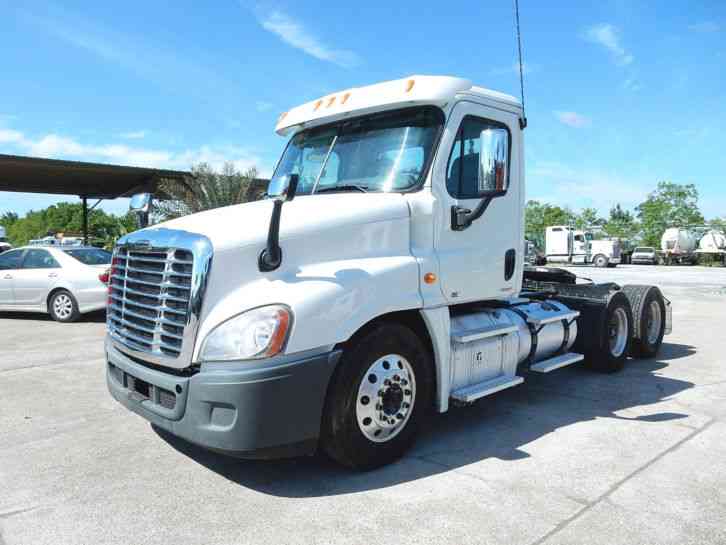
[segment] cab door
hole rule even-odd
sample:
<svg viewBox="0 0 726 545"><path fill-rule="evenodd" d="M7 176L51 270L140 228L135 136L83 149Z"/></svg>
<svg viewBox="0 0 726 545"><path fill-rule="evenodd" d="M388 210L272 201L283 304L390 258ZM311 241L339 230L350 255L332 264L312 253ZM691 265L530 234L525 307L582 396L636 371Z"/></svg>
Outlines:
<svg viewBox="0 0 726 545"><path fill-rule="evenodd" d="M41 307L45 302L47 295L52 287L57 283L61 269L59 264L47 249L27 249L20 270L16 272L14 287L16 305L26 307Z"/></svg>
<svg viewBox="0 0 726 545"><path fill-rule="evenodd" d="M5 252L0 255L0 306L7 307L15 305L14 287L15 277L19 271L22 260L23 250L18 249Z"/></svg>
<svg viewBox="0 0 726 545"><path fill-rule="evenodd" d="M523 189L519 182L521 178L521 133L518 116L514 113L468 101L461 101L453 107L441 142L433 170L432 187L437 203L435 234L435 245L440 265L442 291L449 304L480 300L508 298L520 291L523 263Z"/></svg>

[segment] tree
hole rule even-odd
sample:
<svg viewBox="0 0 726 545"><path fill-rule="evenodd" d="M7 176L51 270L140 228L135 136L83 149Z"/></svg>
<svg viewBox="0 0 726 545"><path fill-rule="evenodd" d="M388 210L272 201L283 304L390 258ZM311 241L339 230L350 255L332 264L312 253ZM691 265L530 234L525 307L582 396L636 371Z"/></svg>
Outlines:
<svg viewBox="0 0 726 545"><path fill-rule="evenodd" d="M60 233L80 235L82 231L82 204L62 202L38 211L29 211L22 219L11 213L14 218L7 218L8 214L3 215L0 220L6 228L8 237L12 244L19 246L26 244L30 240ZM99 209L89 210L88 219L88 225L89 237L92 242L109 247L114 243L117 238L135 229L135 221L131 215L117 216L105 212ZM8 219L14 220L9 223Z"/></svg>
<svg viewBox="0 0 726 545"><path fill-rule="evenodd" d="M604 218L599 217L596 209L592 208L585 208L575 217L574 226L578 229L587 229L603 225L605 222Z"/></svg>
<svg viewBox="0 0 726 545"><path fill-rule="evenodd" d="M232 163L226 163L219 173L210 166L204 162L192 168L192 178L183 181L173 180L163 181L159 186L160 192L169 197L156 202L154 209L154 214L163 220L170 219L210 209L246 202L249 187L257 175L256 169L252 168L242 172L236 169Z"/></svg>
<svg viewBox="0 0 726 545"><path fill-rule="evenodd" d="M619 203L611 208L608 220L603 225L605 231L609 236L623 239L631 241L637 237L640 227L636 221L633 213L623 209Z"/></svg>
<svg viewBox="0 0 726 545"><path fill-rule="evenodd" d="M541 249L544 245L544 231L547 226L556 225L568 225L574 221L575 216L569 208L562 208L558 206L533 200L526 202L525 213L525 237L536 244Z"/></svg>
<svg viewBox="0 0 726 545"><path fill-rule="evenodd" d="M636 208L643 232L643 243L647 245L658 246L663 233L668 227L677 226L685 227L696 224L700 225L704 223L704 219L698 208L698 191L693 184L683 185L661 180L658 185L656 190L650 193L647 199Z"/></svg>

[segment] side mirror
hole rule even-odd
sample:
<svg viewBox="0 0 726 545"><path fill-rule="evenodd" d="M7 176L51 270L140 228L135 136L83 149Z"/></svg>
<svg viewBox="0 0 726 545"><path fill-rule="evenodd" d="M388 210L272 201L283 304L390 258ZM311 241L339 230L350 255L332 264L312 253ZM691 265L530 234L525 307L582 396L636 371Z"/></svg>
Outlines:
<svg viewBox="0 0 726 545"><path fill-rule="evenodd" d="M272 198L278 201L285 202L293 200L296 194L300 175L296 174L287 175L281 176L270 181L267 192L268 197Z"/></svg>
<svg viewBox="0 0 726 545"><path fill-rule="evenodd" d="M509 133L505 128L494 127L481 130L479 138L478 191L481 199L474 211L460 206L451 206L451 226L453 231L464 231L485 212L492 199L505 193L507 189L508 179L507 169L509 154Z"/></svg>
<svg viewBox="0 0 726 545"><path fill-rule="evenodd" d="M297 189L299 178L299 174L290 174L279 178L279 181L275 180L275 187L268 188L268 195L274 199L273 208L269 226L266 248L261 253L258 260L258 267L261 272L268 272L276 270L280 265L282 261L282 250L279 244L279 233L281 212L283 203L294 200Z"/></svg>
<svg viewBox="0 0 726 545"><path fill-rule="evenodd" d="M152 197L150 193L139 193L132 196L129 207L130 211L136 214L138 223L140 228L148 227L149 219L149 213L151 209Z"/></svg>
<svg viewBox="0 0 726 545"><path fill-rule="evenodd" d="M502 192L507 189L508 135L507 130L500 128L487 128L480 133L479 171L478 178L478 188L481 193L492 192Z"/></svg>

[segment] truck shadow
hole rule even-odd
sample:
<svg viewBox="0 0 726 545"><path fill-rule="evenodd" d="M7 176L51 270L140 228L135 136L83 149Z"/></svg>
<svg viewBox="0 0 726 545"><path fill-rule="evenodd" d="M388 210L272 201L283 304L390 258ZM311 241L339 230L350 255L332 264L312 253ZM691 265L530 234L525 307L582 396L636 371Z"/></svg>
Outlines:
<svg viewBox="0 0 726 545"><path fill-rule="evenodd" d="M25 320L29 321L52 322L54 321L48 313L33 312L0 311L0 318L4 319ZM98 323L102 323L106 321L106 310L99 310L80 315L79 322ZM58 324L62 326L66 324Z"/></svg>
<svg viewBox="0 0 726 545"><path fill-rule="evenodd" d="M565 368L549 375L530 375L523 385L480 400L471 407L453 408L447 413L434 416L411 452L395 464L370 472L362 473L344 469L323 456L273 461L256 461L240 460L213 453L175 437L160 429L154 428L157 434L174 448L200 464L235 483L274 496L299 498L338 495L388 487L446 472L490 458L514 462L531 456L522 447L558 429L578 423L604 418L644 422L654 426L687 417L686 413L649 411L646 406L660 402L694 386L691 382L664 377L658 372L669 366L668 361L677 360L695 352L691 345L663 344L658 360L630 360L622 372L614 375L597 374L580 367Z"/></svg>

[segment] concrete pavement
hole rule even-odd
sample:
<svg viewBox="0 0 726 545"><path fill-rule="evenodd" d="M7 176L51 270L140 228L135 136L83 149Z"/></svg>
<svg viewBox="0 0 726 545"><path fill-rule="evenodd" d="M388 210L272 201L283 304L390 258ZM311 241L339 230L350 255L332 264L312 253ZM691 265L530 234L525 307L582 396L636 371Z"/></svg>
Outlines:
<svg viewBox="0 0 726 545"><path fill-rule="evenodd" d="M117 543L230 544L334 543L649 544L726 544L726 377L722 341L726 311L726 270L692 267L621 266L614 270L574 269L580 275L620 282L659 284L674 304L674 332L666 341L657 360L631 360L621 374L600 376L576 366L526 380L524 384L435 418L412 452L397 464L371 473L352 473L320 458L267 462L239 461L212 454L157 431L111 399L105 385L102 338L104 326L100 317L67 326L37 316L0 314L0 545Z"/></svg>

